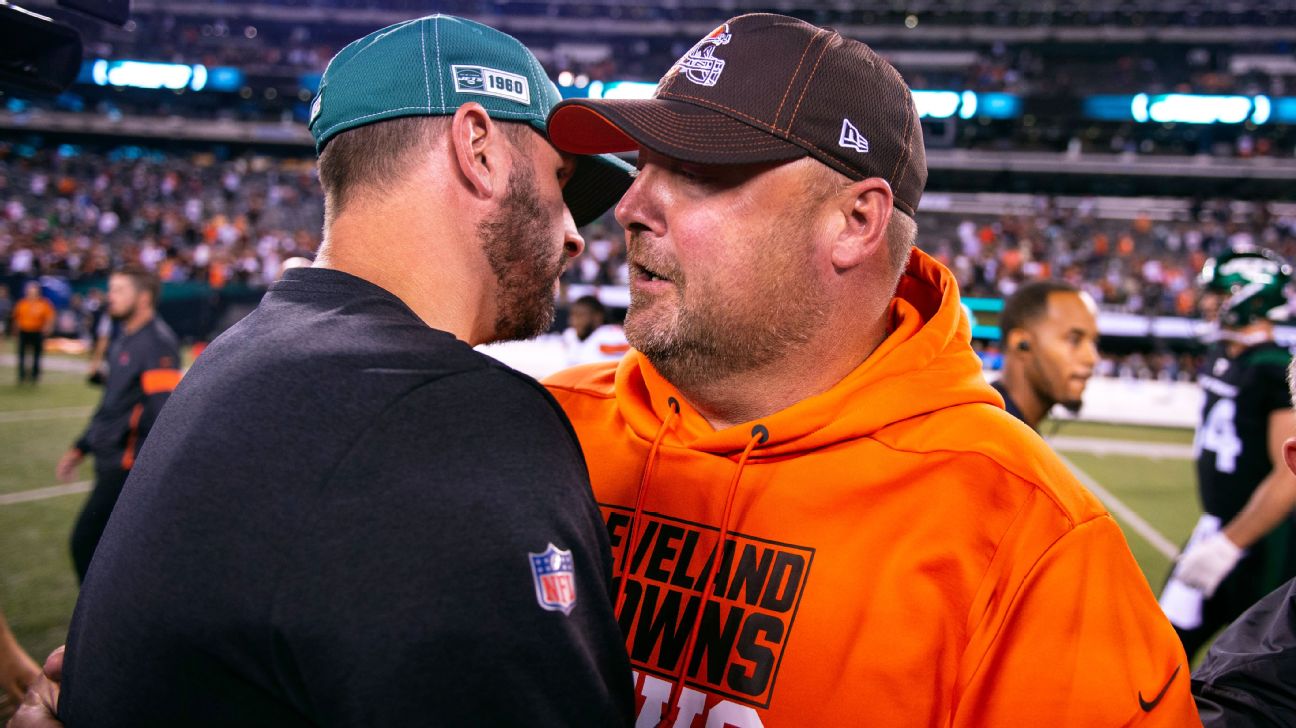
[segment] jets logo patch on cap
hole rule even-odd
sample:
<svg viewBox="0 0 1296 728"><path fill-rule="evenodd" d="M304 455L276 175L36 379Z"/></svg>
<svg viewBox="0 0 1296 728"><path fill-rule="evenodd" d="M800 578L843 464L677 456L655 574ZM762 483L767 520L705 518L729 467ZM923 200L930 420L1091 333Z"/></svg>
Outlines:
<svg viewBox="0 0 1296 728"><path fill-rule="evenodd" d="M542 608L549 611L559 611L568 616L574 608L577 598L574 571L574 562L571 550L563 550L550 543L545 551L538 553L528 553L535 589L537 601Z"/></svg>
<svg viewBox="0 0 1296 728"><path fill-rule="evenodd" d="M455 92L462 93L488 95L506 99L529 106L531 102L530 90L527 79L523 76L482 66L452 65L451 69L453 77Z"/></svg>
<svg viewBox="0 0 1296 728"><path fill-rule="evenodd" d="M716 86L725 65L725 60L713 56L717 47L729 43L732 37L727 23L714 30L699 42L675 64L674 69L684 75L689 81L702 86Z"/></svg>

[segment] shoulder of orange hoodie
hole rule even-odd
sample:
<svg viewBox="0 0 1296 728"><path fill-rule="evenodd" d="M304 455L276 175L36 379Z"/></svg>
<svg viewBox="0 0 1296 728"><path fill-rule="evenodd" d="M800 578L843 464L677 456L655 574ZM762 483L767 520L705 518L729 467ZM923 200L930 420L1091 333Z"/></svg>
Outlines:
<svg viewBox="0 0 1296 728"><path fill-rule="evenodd" d="M562 370L543 379L542 383L556 396L564 393L588 396L600 399L614 399L614 382L618 361L604 361L581 365Z"/></svg>
<svg viewBox="0 0 1296 728"><path fill-rule="evenodd" d="M894 423L873 433L870 438L896 451L918 454L952 454L986 461L1000 476L986 486L1001 488L1020 488L1023 497L1031 491L1039 491L1072 526L1106 515L1108 511L1097 498L1080 483L1068 467L1037 433L1004 410L989 404L967 403Z"/></svg>
<svg viewBox="0 0 1296 728"><path fill-rule="evenodd" d="M1078 480L1038 434L1000 408L984 403L965 403L894 423L870 434L868 438L897 451L919 454L946 453L987 462L998 474L986 487L1018 489L1017 497L1010 493L1000 493L1015 502L1038 489L1066 521L1074 526L1107 514L1107 510ZM544 383L561 403L575 399L602 400L614 407L617 361L575 366L545 378Z"/></svg>

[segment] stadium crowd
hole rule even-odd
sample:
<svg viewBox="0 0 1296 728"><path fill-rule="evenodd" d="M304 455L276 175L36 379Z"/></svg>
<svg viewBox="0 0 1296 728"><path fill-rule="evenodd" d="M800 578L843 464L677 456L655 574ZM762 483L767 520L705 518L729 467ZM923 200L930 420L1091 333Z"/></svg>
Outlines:
<svg viewBox="0 0 1296 728"><path fill-rule="evenodd" d="M157 272L164 282L198 281L219 288L231 282L260 288L273 280L287 257L311 255L318 245L323 212L312 160L251 155L219 160L211 154L170 155L126 147L106 151L66 146L38 148L0 141L0 273L19 278L50 274L76 280L101 278L114 264L137 263ZM1048 197L1036 197L1034 211L969 215L937 211L920 211L920 246L953 270L966 297L1004 297L1028 280L1059 277L1089 292L1104 310L1143 315L1198 316L1194 279L1206 257L1230 245L1247 242L1263 245L1291 258L1296 257L1296 216L1260 212L1244 216L1231 212L1226 202L1198 202L1181 219L1164 221L1141 215L1132 220L1099 218L1089 204L1063 210ZM563 276L563 282L621 286L627 282L625 242L609 216L585 230L586 249Z"/></svg>
<svg viewBox="0 0 1296 728"><path fill-rule="evenodd" d="M17 277L52 275L74 280L103 278L113 266L134 262L158 273L164 282L201 281L217 289L231 282L262 286L273 280L286 258L311 254L318 245L322 219L322 202L312 165L303 160L245 157L222 161L209 154L170 156L121 147L106 154L66 147L34 149L0 141L0 251L1 271Z"/></svg>
<svg viewBox="0 0 1296 728"><path fill-rule="evenodd" d="M898 35L879 45L882 52L970 50L975 60L936 70L930 59L920 67L907 68L904 57L897 61L912 88L944 88L1038 94L1147 92L1236 93L1283 95L1295 88L1296 72L1280 66L1233 64L1234 56L1260 53L1285 54L1291 49L1284 44L1237 47L1202 44L1171 44L1155 47L1138 44L1115 45L1107 57L1095 57L1083 44L1069 51L1067 45L996 41L925 41ZM165 12L122 29L104 29L87 41L86 54L92 58L123 58L237 67L252 75L321 73L330 56L349 40L350 26L270 19L253 22ZM622 4L544 6L574 24L568 32L535 29L518 33L528 37L552 78L564 70L594 80L656 80L663 66L688 49L688 38L648 34L638 37L610 37L600 44L580 27L615 13L614 20L651 22L663 20L708 21L705 11ZM870 27L878 22L847 14L836 22ZM501 12L487 3L473 3L473 11L487 16ZM517 17L517 5L509 3L508 14ZM690 15L686 18L660 17L662 13ZM939 24L939 14L921 22ZM1285 22L1296 23L1296 15Z"/></svg>

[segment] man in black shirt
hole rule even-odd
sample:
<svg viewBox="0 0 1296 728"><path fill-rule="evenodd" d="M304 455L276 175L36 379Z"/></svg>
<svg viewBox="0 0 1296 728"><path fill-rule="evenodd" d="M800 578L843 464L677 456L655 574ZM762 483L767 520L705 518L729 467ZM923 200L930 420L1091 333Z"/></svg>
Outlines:
<svg viewBox="0 0 1296 728"><path fill-rule="evenodd" d="M1296 572L1296 552L1291 535L1291 513L1296 501L1296 476L1283 465L1283 443L1296 428L1286 378L1291 352L1274 342L1271 315L1287 305L1286 288L1291 282L1291 267L1271 250L1241 245L1209 261L1201 274L1207 290L1221 296L1218 340L1209 352L1198 379L1204 393L1202 417L1195 439L1199 493L1204 514L1178 561L1162 599L1190 657L1220 629ZM1204 599L1198 609L1176 609L1172 597L1181 585L1196 589Z"/></svg>
<svg viewBox="0 0 1296 728"><path fill-rule="evenodd" d="M161 283L151 272L137 267L126 267L109 276L108 311L122 326L121 334L113 341L107 352L108 372L101 402L86 429L58 463L55 474L67 482L86 455L94 455L95 486L75 525L71 540L71 549L78 578L84 581L91 559L132 466L162 407L180 379L180 357L175 333L154 313Z"/></svg>
<svg viewBox="0 0 1296 728"><path fill-rule="evenodd" d="M1091 297L1066 282L1055 280L1042 280L1024 284L1006 300L999 324L1004 353L1001 377L992 385L1002 395L1008 412L1035 429L1056 403L1078 411L1084 389L1096 363L1098 334L1095 305Z"/></svg>
<svg viewBox="0 0 1296 728"><path fill-rule="evenodd" d="M573 431L553 399L537 383L470 348L488 341L533 335L548 326L563 258L580 253L583 243L562 221L565 202L581 224L604 211L629 186L628 168L602 159L562 157L540 133L557 94L528 50L509 36L469 21L434 15L385 28L344 48L327 67L311 118L326 202L324 240L313 268L289 270L252 314L209 345L173 396L135 466L84 586L68 639L58 713L68 726L626 725L632 713L631 672L609 601L609 545Z"/></svg>

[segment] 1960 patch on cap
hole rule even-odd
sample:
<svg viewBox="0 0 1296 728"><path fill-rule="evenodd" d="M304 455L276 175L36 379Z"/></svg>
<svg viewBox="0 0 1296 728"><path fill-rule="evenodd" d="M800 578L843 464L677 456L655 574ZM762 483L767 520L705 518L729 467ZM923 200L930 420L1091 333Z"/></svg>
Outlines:
<svg viewBox="0 0 1296 728"><path fill-rule="evenodd" d="M471 20L438 14L398 23L376 31L347 45L328 64L312 107L308 126L320 153L336 135L369 124L402 117L453 115L461 105L475 101L495 120L525 123L547 135L546 117L561 97L534 55L513 37ZM633 168L613 156L582 156L562 193L577 225L588 224L616 203L631 183Z"/></svg>

